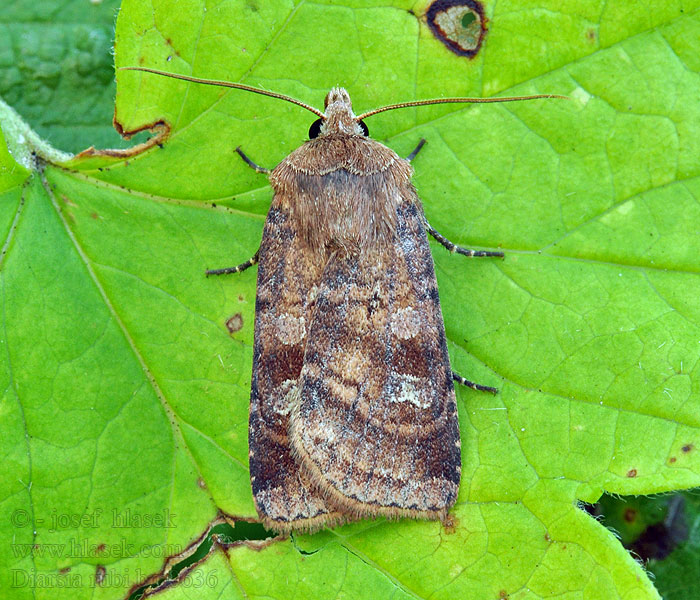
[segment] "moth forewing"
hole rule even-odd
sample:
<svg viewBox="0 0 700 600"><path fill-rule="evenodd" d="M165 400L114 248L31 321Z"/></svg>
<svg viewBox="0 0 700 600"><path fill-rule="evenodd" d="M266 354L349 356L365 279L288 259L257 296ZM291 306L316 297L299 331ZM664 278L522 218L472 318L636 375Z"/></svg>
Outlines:
<svg viewBox="0 0 700 600"><path fill-rule="evenodd" d="M265 224L259 253L249 431L249 461L252 487L257 511L266 527L285 533L293 529L313 531L329 523L341 520L318 494L313 493L291 454L288 441L288 432L291 407L298 392L298 378L303 364L306 342L306 322L311 320L312 301L309 291L321 274L322 266L305 257L295 221L291 216L288 199L285 195L276 193Z"/></svg>

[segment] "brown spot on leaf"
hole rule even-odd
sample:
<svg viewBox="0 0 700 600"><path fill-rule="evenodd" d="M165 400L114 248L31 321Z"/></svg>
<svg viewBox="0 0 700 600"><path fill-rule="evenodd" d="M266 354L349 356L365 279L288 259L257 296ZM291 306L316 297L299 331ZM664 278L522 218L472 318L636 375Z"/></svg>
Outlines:
<svg viewBox="0 0 700 600"><path fill-rule="evenodd" d="M487 30L483 5L475 0L435 0L429 7L426 13L427 23L433 35L449 49L456 54L472 58L478 53Z"/></svg>
<svg viewBox="0 0 700 600"><path fill-rule="evenodd" d="M70 572L71 571L71 567L65 567L58 570L59 574L64 575Z"/></svg>
<svg viewBox="0 0 700 600"><path fill-rule="evenodd" d="M241 313L236 313L229 318L226 322L226 326L230 334L232 334L240 330L243 326L243 319Z"/></svg>
<svg viewBox="0 0 700 600"><path fill-rule="evenodd" d="M624 520L629 523L633 523L637 519L638 511L632 508L628 508L624 511L623 516Z"/></svg>
<svg viewBox="0 0 700 600"><path fill-rule="evenodd" d="M682 447L681 449L684 453L688 453L694 449L694 445L691 443L692 444L687 444Z"/></svg>
<svg viewBox="0 0 700 600"><path fill-rule="evenodd" d="M202 489L206 489L207 487L206 483L203 479L202 477L198 477L197 482L198 487L199 487Z"/></svg>
<svg viewBox="0 0 700 600"><path fill-rule="evenodd" d="M454 515L448 513L442 522L446 534L451 535L455 533L458 525L459 525L459 519Z"/></svg>
<svg viewBox="0 0 700 600"><path fill-rule="evenodd" d="M629 478L633 478L637 476L637 470L635 469L630 469L627 473L627 477Z"/></svg>
<svg viewBox="0 0 700 600"><path fill-rule="evenodd" d="M551 542L551 538L549 534L550 533L545 533L544 537L545 541L550 542Z"/></svg>
<svg viewBox="0 0 700 600"><path fill-rule="evenodd" d="M587 40L591 42L595 42L597 37L596 32L595 30L591 28L586 31L586 36Z"/></svg>
<svg viewBox="0 0 700 600"><path fill-rule="evenodd" d="M90 215L92 219L98 219L99 217L98 213L94 212L93 211Z"/></svg>
<svg viewBox="0 0 700 600"><path fill-rule="evenodd" d="M670 457L669 459L669 463L675 463L677 459L676 457Z"/></svg>
<svg viewBox="0 0 700 600"><path fill-rule="evenodd" d="M96 564L95 581L95 585L99 586L103 584L106 574L106 568L104 565Z"/></svg>
<svg viewBox="0 0 700 600"><path fill-rule="evenodd" d="M499 600L508 600L510 597L507 591L502 589L502 590L499 591L499 595L498 596Z"/></svg>
<svg viewBox="0 0 700 600"><path fill-rule="evenodd" d="M103 553L106 548L106 545L103 543L101 543L97 545L96 549L99 554Z"/></svg>

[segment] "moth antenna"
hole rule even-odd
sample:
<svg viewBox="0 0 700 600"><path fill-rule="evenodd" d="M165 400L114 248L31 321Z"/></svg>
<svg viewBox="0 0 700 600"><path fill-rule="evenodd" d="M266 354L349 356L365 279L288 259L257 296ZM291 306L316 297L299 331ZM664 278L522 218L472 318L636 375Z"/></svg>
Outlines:
<svg viewBox="0 0 700 600"><path fill-rule="evenodd" d="M371 110L356 117L358 121L382 112L402 108L437 104L458 103L485 103L508 102L536 99L550 98L563 99L570 99L566 96L550 94L537 94L539 95L507 97L485 98L472 98L468 97L458 98L443 98L424 100L412 101L394 104Z"/></svg>
<svg viewBox="0 0 700 600"><path fill-rule="evenodd" d="M141 71L200 84L239 89L246 91L279 99L298 105L313 113L323 119L325 119L325 114L316 108L289 96L257 88L243 84L225 81L205 79L142 67L121 67L117 70L124 70Z"/></svg>

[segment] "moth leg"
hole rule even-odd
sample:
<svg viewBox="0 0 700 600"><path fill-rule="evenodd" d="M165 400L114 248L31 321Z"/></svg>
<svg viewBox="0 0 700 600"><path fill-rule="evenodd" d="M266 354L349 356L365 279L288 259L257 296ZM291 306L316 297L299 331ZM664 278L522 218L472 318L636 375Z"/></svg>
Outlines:
<svg viewBox="0 0 700 600"><path fill-rule="evenodd" d="M249 260L234 267L218 269L207 270L205 275L218 275L235 273L239 273L254 265L258 262L259 250ZM269 174L270 170L260 166L255 163L241 150L239 145L235 150L247 164L257 172L262 173Z"/></svg>
<svg viewBox="0 0 700 600"><path fill-rule="evenodd" d="M428 233L439 243L452 253L457 253L469 257L504 257L504 253L499 251L477 251L464 248L453 243L436 230L425 220L425 226Z"/></svg>
<svg viewBox="0 0 700 600"><path fill-rule="evenodd" d="M466 379L458 374L452 370L452 377L454 381L462 385L464 385L474 390L479 391L483 391L495 394L498 394L498 389L493 387L477 384L471 381Z"/></svg>
<svg viewBox="0 0 700 600"><path fill-rule="evenodd" d="M421 139L416 147L406 158L407 162L411 162L423 147L426 143L426 139L422 138Z"/></svg>
<svg viewBox="0 0 700 600"><path fill-rule="evenodd" d="M271 170L258 165L254 162L243 152L239 146L235 150L246 163L258 173L269 174Z"/></svg>
<svg viewBox="0 0 700 600"><path fill-rule="evenodd" d="M259 250L255 254L255 255L245 262L238 265L238 266L226 268L209 270L205 271L207 276L212 275L218 275L235 273L239 273L254 265L258 262Z"/></svg>

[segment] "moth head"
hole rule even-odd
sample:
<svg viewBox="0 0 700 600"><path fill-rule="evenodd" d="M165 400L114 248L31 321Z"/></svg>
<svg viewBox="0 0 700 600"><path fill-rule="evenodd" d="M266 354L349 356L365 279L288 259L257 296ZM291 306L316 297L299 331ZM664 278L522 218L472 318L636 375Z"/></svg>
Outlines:
<svg viewBox="0 0 700 600"><path fill-rule="evenodd" d="M327 95L324 102L325 112L325 116L314 121L309 130L309 139L332 134L359 135L368 136L369 132L367 127L363 121L357 119L353 112L350 97L347 91L343 88L333 88Z"/></svg>

